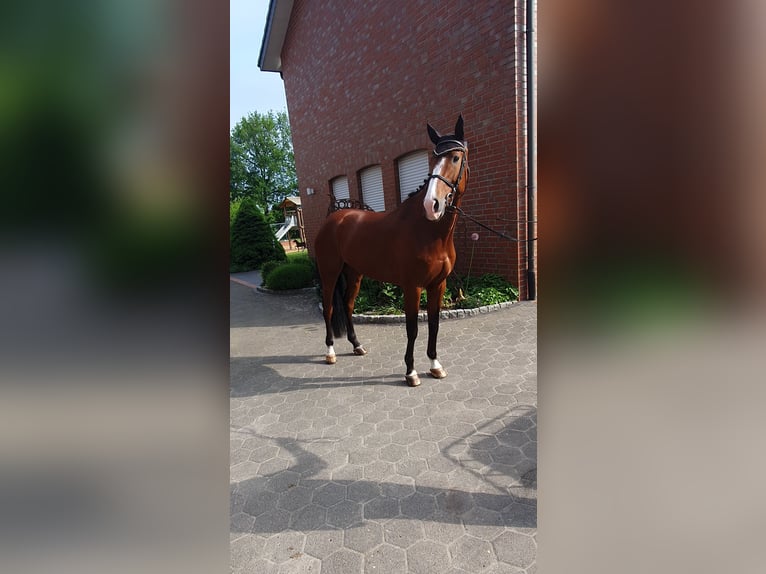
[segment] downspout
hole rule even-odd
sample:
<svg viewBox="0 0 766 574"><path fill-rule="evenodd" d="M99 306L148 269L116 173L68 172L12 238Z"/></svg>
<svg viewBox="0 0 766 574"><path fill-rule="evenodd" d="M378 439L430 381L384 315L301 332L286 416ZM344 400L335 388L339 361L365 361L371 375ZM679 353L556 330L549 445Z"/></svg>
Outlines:
<svg viewBox="0 0 766 574"><path fill-rule="evenodd" d="M534 48L535 16L535 0L526 0L525 18L526 38L526 73L527 77L526 134L527 167L526 171L527 211L527 300L536 300L535 242L531 240L536 237L535 229L536 215L536 154L535 121L536 96L535 89L535 52Z"/></svg>

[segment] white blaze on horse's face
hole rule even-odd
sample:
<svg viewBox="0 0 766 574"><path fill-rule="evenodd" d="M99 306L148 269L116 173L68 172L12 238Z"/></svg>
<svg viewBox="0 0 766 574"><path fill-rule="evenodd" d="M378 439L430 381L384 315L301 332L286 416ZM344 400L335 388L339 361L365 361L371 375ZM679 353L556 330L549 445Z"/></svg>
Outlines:
<svg viewBox="0 0 766 574"><path fill-rule="evenodd" d="M428 220L433 221L439 220L444 214L446 202L442 200L437 192L437 188L440 180L432 177L429 181L427 191L424 200L425 213ZM442 157L436 165L432 173L434 175L441 175L441 171L446 161L446 157Z"/></svg>
<svg viewBox="0 0 766 574"><path fill-rule="evenodd" d="M431 221L436 221L442 218L445 214L447 205L452 202L452 190L445 182L438 178L434 177L429 180L424 200L424 208L427 219ZM451 182L456 182L460 171L462 156L462 152L454 151L441 156L432 173L432 175L440 176Z"/></svg>
<svg viewBox="0 0 766 574"><path fill-rule="evenodd" d="M464 151L453 151L440 157L431 175L436 175L442 177L433 177L429 179L425 197L423 201L423 206L426 212L426 218L432 221L437 221L443 217L447 209L447 205L451 205L454 200L452 188L440 178L457 184L463 170ZM468 177L463 173L462 178Z"/></svg>

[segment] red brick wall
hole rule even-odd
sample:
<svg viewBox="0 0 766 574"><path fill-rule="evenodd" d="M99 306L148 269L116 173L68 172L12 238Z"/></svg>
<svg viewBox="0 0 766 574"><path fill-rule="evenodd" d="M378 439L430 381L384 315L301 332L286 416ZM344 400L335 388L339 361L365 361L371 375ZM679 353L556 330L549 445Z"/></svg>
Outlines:
<svg viewBox="0 0 766 574"><path fill-rule="evenodd" d="M387 210L399 204L396 158L414 150L432 148L426 132L426 121L443 133L451 132L459 112L464 116L471 170L463 209L489 225L524 239L525 226L508 220L525 219L523 104L524 59L523 6L486 0L470 2L422 0L331 2L296 0L282 53L282 67L294 144L298 180L310 250L327 210L331 178L347 174L351 198L359 198L358 172L368 165L381 164ZM499 272L525 291L525 253L523 245L500 239L466 221L461 221L454 236L458 252L457 271L467 272L473 247L472 273ZM474 247L469 238L474 231L481 235ZM305 195L308 187L315 189L315 195Z"/></svg>

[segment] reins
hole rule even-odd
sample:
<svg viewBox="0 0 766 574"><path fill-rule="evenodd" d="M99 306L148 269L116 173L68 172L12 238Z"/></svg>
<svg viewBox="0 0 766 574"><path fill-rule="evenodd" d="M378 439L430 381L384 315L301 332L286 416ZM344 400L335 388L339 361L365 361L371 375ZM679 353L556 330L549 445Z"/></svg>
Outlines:
<svg viewBox="0 0 766 574"><path fill-rule="evenodd" d="M466 213L459 207L454 204L461 194L459 193L458 188L464 172L467 167L465 160L465 148L461 145L457 145L439 154L434 149L434 154L438 157L456 149L462 151L461 163L458 175L455 183L451 182L439 174L430 174L424 181L425 186L430 179L436 178L445 183L451 190L450 197L451 201L448 202L445 209L463 216L484 229L493 233L505 239L515 242L529 242L536 241L537 237L524 240L512 237L503 233L484 224L472 216Z"/></svg>
<svg viewBox="0 0 766 574"><path fill-rule="evenodd" d="M483 228L505 239L515 242L527 242L536 241L537 237L524 240L509 236L502 232L496 230L482 223L472 216L466 213L459 207L452 205L448 205L446 209L451 210L463 216Z"/></svg>

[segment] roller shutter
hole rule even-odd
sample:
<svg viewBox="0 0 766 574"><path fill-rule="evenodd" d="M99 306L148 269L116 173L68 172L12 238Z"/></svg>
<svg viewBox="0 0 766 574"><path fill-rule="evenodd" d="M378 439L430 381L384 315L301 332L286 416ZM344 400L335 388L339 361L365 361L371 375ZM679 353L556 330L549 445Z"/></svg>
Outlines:
<svg viewBox="0 0 766 574"><path fill-rule="evenodd" d="M385 211L385 207L383 187L382 172L381 166L377 165L365 169L360 172L362 199L363 202L376 211Z"/></svg>
<svg viewBox="0 0 766 574"><path fill-rule="evenodd" d="M347 199L350 197L349 192L348 178L346 176L342 176L336 178L332 180L332 188L333 194L336 199Z"/></svg>
<svg viewBox="0 0 766 574"><path fill-rule="evenodd" d="M402 201L406 200L410 194L418 189L429 173L429 157L427 151L421 150L407 155L398 161L399 182L400 196Z"/></svg>

